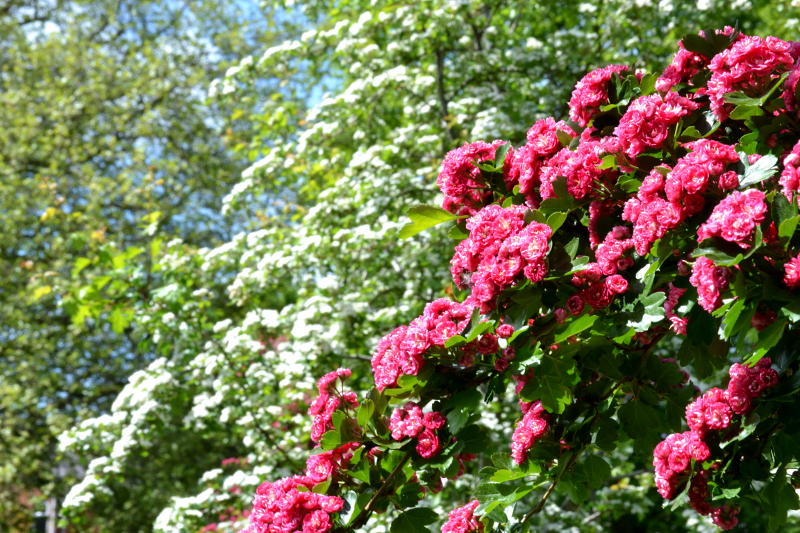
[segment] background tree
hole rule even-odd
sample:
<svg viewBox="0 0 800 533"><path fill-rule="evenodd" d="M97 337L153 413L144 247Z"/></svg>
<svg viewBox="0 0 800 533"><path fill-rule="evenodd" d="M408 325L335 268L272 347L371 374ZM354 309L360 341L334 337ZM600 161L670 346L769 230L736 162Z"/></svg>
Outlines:
<svg viewBox="0 0 800 533"><path fill-rule="evenodd" d="M20 502L39 494L64 494L64 487L53 487L57 435L77 420L106 411L129 375L153 357L138 347L128 324L131 315L121 298L127 288L115 285L115 281L92 274L93 284L85 288L81 302L69 299L71 288L95 271L96 264L111 265L140 260L138 297L146 298L157 277L142 252L173 235L195 245L219 243L229 238L235 217L225 221L216 207L246 158L235 150L239 134L225 123L231 108L206 103L206 86L236 56L275 35L265 14L246 4L131 2L126 1L22 2L11 0L0 4L0 120L3 126L0 136L0 246L0 324L0 530L24 527L32 511Z"/></svg>

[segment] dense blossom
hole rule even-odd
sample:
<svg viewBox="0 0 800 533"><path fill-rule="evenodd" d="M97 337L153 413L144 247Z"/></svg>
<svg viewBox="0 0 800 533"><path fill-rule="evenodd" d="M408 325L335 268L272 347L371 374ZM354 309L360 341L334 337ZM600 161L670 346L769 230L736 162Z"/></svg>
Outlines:
<svg viewBox="0 0 800 533"><path fill-rule="evenodd" d="M714 387L686 406L686 421L691 430L680 434L671 434L657 445L653 451L656 487L664 499L672 499L677 495L678 487L689 479L689 498L691 507L703 515L710 515L714 523L724 530L736 526L738 509L725 505L714 507L710 504L710 493L708 489L708 471L699 467L692 476L692 460L700 462L711 459L709 447L705 440L712 431L722 432L733 424L735 415L745 415L752 407L752 400L760 396L766 388L776 385L778 381L777 372L770 367L772 361L768 358L763 358L752 368L735 362L729 369L730 380L726 390Z"/></svg>
<svg viewBox="0 0 800 533"><path fill-rule="evenodd" d="M722 298L721 292L725 290L728 286L730 274L730 270L726 267L716 266L713 261L702 256L697 258L692 268L692 273L690 279L690 283L698 290L698 302L701 307L710 312L721 306Z"/></svg>
<svg viewBox="0 0 800 533"><path fill-rule="evenodd" d="M698 230L698 241L717 236L734 243L743 248L749 248L753 231L764 219L767 209L765 202L765 195L762 191L755 189L749 189L743 192L734 191L721 201L713 210L709 218Z"/></svg>
<svg viewBox="0 0 800 533"><path fill-rule="evenodd" d="M548 225L535 222L526 224L524 219L526 210L522 205L505 208L493 204L488 206L467 221L469 237L458 244L451 262L451 274L457 286L471 288L471 295L467 301L479 305L484 312L494 308L493 301L503 289L513 284L522 275L534 282L540 281L547 273L546 255L549 250L549 239L552 232Z"/></svg>
<svg viewBox="0 0 800 533"><path fill-rule="evenodd" d="M614 75L628 70L628 66L620 65L609 65L589 72L577 83L569 101L569 118L581 126L586 126L597 112L601 106L609 103L608 94L608 85Z"/></svg>
<svg viewBox="0 0 800 533"><path fill-rule="evenodd" d="M708 447L699 435L692 431L670 435L656 446L654 453L655 480L658 491L665 499L672 499L676 494L676 490L681 479L686 479L682 475L689 470L691 460L704 461L709 458L710 453Z"/></svg>
<svg viewBox="0 0 800 533"><path fill-rule="evenodd" d="M729 93L739 91L751 96L760 96L774 79L790 69L794 63L790 44L774 37L744 36L729 48L716 55L711 61L709 68L712 74L708 82L708 91L712 110L720 120L726 119L733 106L724 102L724 96Z"/></svg>
<svg viewBox="0 0 800 533"><path fill-rule="evenodd" d="M316 493L311 491L316 482L308 476L293 476L273 482L264 482L257 489L250 518L250 524L242 533L291 533L299 531L306 533L324 533L330 531L333 526L330 514L340 511L345 503L340 497Z"/></svg>
<svg viewBox="0 0 800 533"><path fill-rule="evenodd" d="M727 400L734 413L741 415L745 414L752 408L752 400L760 396L764 390L777 384L778 380L778 373L770 367L771 363L771 358L762 358L753 368L737 363L731 366L729 371L730 379L727 389Z"/></svg>
<svg viewBox="0 0 800 533"><path fill-rule="evenodd" d="M594 188L603 181L609 182L616 174L614 170L598 168L602 162L602 157L607 154L608 150L604 143L594 140L587 140L580 143L575 151L565 148L560 151L543 165L540 174L540 194L542 199L552 198L556 196L552 183L558 178L564 176L566 180L567 190L571 196L577 199L581 199L591 194Z"/></svg>
<svg viewBox="0 0 800 533"><path fill-rule="evenodd" d="M797 289L800 285L800 253L798 255L789 259L784 266L784 276L783 280L787 287L791 289Z"/></svg>
<svg viewBox="0 0 800 533"><path fill-rule="evenodd" d="M306 470L305 475L316 482L322 482L329 478L340 468L344 466L350 461L353 451L361 445L359 443L352 442L343 445L333 450L323 452L309 456L306 462Z"/></svg>
<svg viewBox="0 0 800 533"><path fill-rule="evenodd" d="M429 458L437 455L441 448L440 441L435 431L445 426L447 420L441 413L434 411L423 414L421 408L413 402L407 402L403 407L397 408L392 412L389 423L389 427L393 439L400 440L407 438L417 438L416 450L423 458Z"/></svg>
<svg viewBox="0 0 800 533"><path fill-rule="evenodd" d="M347 391L340 394L333 389L337 380L349 378L352 372L348 369L340 368L321 377L317 384L319 395L310 405L308 412L313 418L311 429L311 439L318 443L326 431L333 428L332 417L334 412L340 409L358 407L358 401L354 392Z"/></svg>
<svg viewBox="0 0 800 533"><path fill-rule="evenodd" d="M790 202L792 201L796 192L800 189L800 141L798 141L789 153L784 156L783 163L784 167L779 178L779 182L782 187L784 194Z"/></svg>
<svg viewBox="0 0 800 533"><path fill-rule="evenodd" d="M542 198L540 192L542 168L554 154L563 148L558 136L559 131L571 137L575 136L574 131L563 121L556 121L551 117L538 120L527 132L527 142L515 152L509 171L509 182L519 184L520 192L526 197L528 204L532 207L537 207Z"/></svg>
<svg viewBox="0 0 800 533"><path fill-rule="evenodd" d="M474 513L479 505L479 500L473 500L467 504L450 511L447 522L442 526L441 533L460 533L479 532L483 531L483 525Z"/></svg>
<svg viewBox="0 0 800 533"><path fill-rule="evenodd" d="M443 208L457 214L473 214L491 200L492 194L483 179L480 170L475 164L494 159L497 148L505 142L497 140L492 143L480 142L468 143L448 153L444 160L441 171L437 179L437 184L444 195Z"/></svg>
<svg viewBox="0 0 800 533"><path fill-rule="evenodd" d="M663 96L655 94L639 97L631 103L614 132L621 142L624 151L629 157L634 158L647 150L661 147L668 137L670 128L682 117L699 107L700 105L670 90Z"/></svg>
<svg viewBox="0 0 800 533"><path fill-rule="evenodd" d="M531 404L523 404L523 418L518 422L512 437L511 450L511 456L515 463L520 464L524 462L527 457L528 452L537 440L539 439L546 433L549 426L547 418L547 414L540 402L537 401Z"/></svg>
<svg viewBox="0 0 800 533"><path fill-rule="evenodd" d="M432 346L443 346L447 339L462 332L468 324L472 313L471 305L452 301L447 299L438 299L428 304L421 315L407 326L398 327L387 335L379 342L372 360L372 368L378 390L397 385L398 378L402 375L416 375L423 364L423 353Z"/></svg>
<svg viewBox="0 0 800 533"><path fill-rule="evenodd" d="M661 75L656 81L655 88L662 92L667 91L678 84L686 84L693 85L692 79L704 69L707 67L711 58L705 56L699 53L688 50L684 47L683 41L678 42L679 49L672 61L665 69ZM715 34L728 36L734 42L742 38L742 34L735 31L733 27L727 26L720 30L715 30ZM698 35L705 36L705 32L701 31Z"/></svg>

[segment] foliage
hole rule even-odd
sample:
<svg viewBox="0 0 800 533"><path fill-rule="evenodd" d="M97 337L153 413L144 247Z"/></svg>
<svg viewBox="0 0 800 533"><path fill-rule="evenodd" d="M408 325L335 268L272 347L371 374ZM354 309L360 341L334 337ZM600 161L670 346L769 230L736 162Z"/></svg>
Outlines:
<svg viewBox="0 0 800 533"><path fill-rule="evenodd" d="M230 234L216 207L243 161L227 145L236 139L222 136L227 107L206 105L205 87L235 49L237 54L253 45L252 24L244 22L236 9L200 4L167 6L148 2L23 2L11 0L0 5L0 26L4 37L0 49L0 122L0 212L0 270L4 277L0 292L0 414L0 529L25 528L33 513L27 502L46 495L64 496L64 483L74 482L74 456L59 462L56 436L79 420L106 412L129 375L152 358L151 353L139 349L128 325L132 315L124 300L144 296L156 285L147 251L175 235L193 244L220 242ZM107 274L112 268L137 263L137 281L134 286Z"/></svg>
<svg viewBox="0 0 800 533"><path fill-rule="evenodd" d="M667 14L625 2L587 2L580 11L568 5L540 6L529 2L384 4L308 2L299 17L316 28L267 50L260 59L244 59L232 75L214 84L211 91L234 98L261 78L284 77L288 89L265 101L244 100L261 108L250 149L259 156L225 200L225 212L260 221L261 228L238 235L218 248L196 250L174 241L152 255L162 286L143 297L131 295L131 327L160 358L132 378L108 416L87 421L62 435L64 450L92 459L85 480L71 490L64 513L69 522L83 528L99 524L107 530L145 521L172 497L155 522L155 530L193 530L204 526L236 529L259 481L301 471L309 450L307 406L315 378L346 361L355 374L348 380L357 391L371 378L363 361L385 331L418 315L422 300L465 295L443 284L452 241L441 226L403 242L397 239L406 209L434 202L433 180L443 154L468 139L500 137L523 143L530 122L553 110L561 112L576 77L610 59L642 67L664 59L680 30L700 23L694 4L676 4ZM605 525L622 516L665 516L645 490L652 481L636 472L658 438L655 425L647 438L651 447L613 445L654 412L645 402L631 401L618 417L617 405L650 388L664 387L679 374L648 356L649 368L637 368L634 356L622 369L637 376L602 402L602 439L607 451L600 462L573 453L580 469L586 462L594 474L575 477L563 473L561 487L547 498L576 510L570 519L580 523L595 512L589 506L577 507L566 499L583 502L595 495L610 508ZM489 391L496 401L482 405L474 394L447 399L448 427L464 438L428 464L413 454L417 442L392 442L379 425L389 394L376 394L354 418L378 433L388 451L374 463L361 452L349 488L380 482L400 465L387 490L371 507L381 512L391 501L405 508L419 499L421 483L436 488L437 471L458 472L457 448L484 445L506 451L518 410L501 379ZM486 456L468 465L468 473L425 500L441 518L467 493L476 494L482 466L504 471L481 491L501 503L494 513L518 500L520 509L547 489L527 482L537 476L543 484L570 460L517 472L507 458ZM592 423L581 414L585 369L568 357L544 357L544 343L513 364L541 364L542 381L526 393L558 412L548 423L573 420L567 430L595 435ZM562 234L581 228L576 206L550 201L546 220ZM652 290L644 303L625 312L643 328L663 320L662 296ZM351 491L342 520L363 521L370 492ZM585 319L548 335L604 337L599 324ZM330 90L307 115L292 96L320 86ZM400 514L391 511L371 517L367 530L379 531ZM758 22L747 9L724 6L748 30ZM178 487L168 481L170 473L186 471L188 454L199 458ZM424 380L402 382L400 398L430 386ZM137 279L139 265L127 263L113 272L126 280ZM349 435L338 416L339 427L324 439L326 448ZM201 477L192 491L192 474L224 456L227 460ZM626 510L615 492L637 496L640 506ZM588 245L578 240L572 259L565 245L560 258L571 263ZM479 325L446 347L489 332ZM407 482L409 465L421 468L420 485ZM668 420L677 424L683 406L674 401ZM665 374L661 385L650 385L649 369ZM601 488L610 467L618 489ZM399 523L411 523L414 516L427 520L425 511L411 511ZM448 232L455 240L465 237L463 222ZM477 404L488 432L478 431ZM124 502L147 502L145 512ZM535 288L518 287L522 300ZM513 339L523 344L535 329ZM712 11L700 16L711 26ZM337 491L338 482L318 490ZM552 305L552 290L542 305ZM604 353L600 342L591 353ZM635 191L635 177L625 187Z"/></svg>

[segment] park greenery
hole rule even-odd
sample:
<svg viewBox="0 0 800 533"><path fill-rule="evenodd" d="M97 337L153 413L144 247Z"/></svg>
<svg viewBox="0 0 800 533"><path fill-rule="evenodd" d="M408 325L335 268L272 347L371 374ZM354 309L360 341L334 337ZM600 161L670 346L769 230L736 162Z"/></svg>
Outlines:
<svg viewBox="0 0 800 533"><path fill-rule="evenodd" d="M578 3L461 0L416 2L308 1L244 4L81 1L37 4L11 1L0 7L4 124L0 165L3 209L0 362L0 532L28 529L33 509L49 496L59 500L61 523L70 531L386 531L694 531L733 527L757 531L798 529L798 391L796 342L800 279L797 192L800 187L798 46L792 43L800 15L790 2L589 1Z"/></svg>

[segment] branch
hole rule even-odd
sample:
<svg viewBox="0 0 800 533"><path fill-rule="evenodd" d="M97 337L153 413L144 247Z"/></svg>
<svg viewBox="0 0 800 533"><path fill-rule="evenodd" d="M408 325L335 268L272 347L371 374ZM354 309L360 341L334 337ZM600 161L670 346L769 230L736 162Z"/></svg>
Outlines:
<svg viewBox="0 0 800 533"><path fill-rule="evenodd" d="M348 527L348 531L353 531L358 529L364 525L372 512L377 501L388 489L391 483L412 456L407 452L403 458L386 478L381 486L367 503L358 519Z"/></svg>

